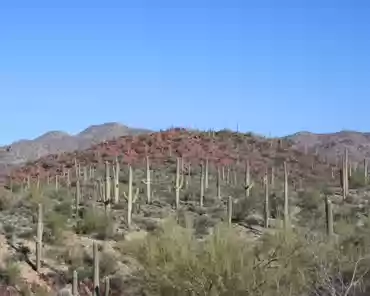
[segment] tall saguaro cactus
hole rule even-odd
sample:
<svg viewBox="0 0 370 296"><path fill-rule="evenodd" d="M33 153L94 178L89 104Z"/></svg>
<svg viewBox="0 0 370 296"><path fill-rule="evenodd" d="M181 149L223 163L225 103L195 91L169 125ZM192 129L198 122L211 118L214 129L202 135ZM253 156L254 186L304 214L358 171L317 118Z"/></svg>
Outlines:
<svg viewBox="0 0 370 296"><path fill-rule="evenodd" d="M38 218L37 225L36 244L36 271L39 272L40 272L41 264L42 250L42 246L43 226L43 218L42 205L40 204L38 204Z"/></svg>
<svg viewBox="0 0 370 296"><path fill-rule="evenodd" d="M228 197L227 210L227 221L229 226L231 225L232 221L233 205L233 200L231 196Z"/></svg>
<svg viewBox="0 0 370 296"><path fill-rule="evenodd" d="M131 227L132 223L132 213L133 205L136 201L138 197L139 193L139 188L136 188L136 192L134 196L133 195L133 177L132 168L130 164L129 166L129 184L128 193L127 195L124 191L124 196L126 199L128 204L127 213L127 224L129 228Z"/></svg>
<svg viewBox="0 0 370 296"><path fill-rule="evenodd" d="M265 193L264 210L264 227L267 228L269 227L269 219L270 215L269 202L269 188L268 175L268 171L267 169L265 174L264 181Z"/></svg>
<svg viewBox="0 0 370 296"><path fill-rule="evenodd" d="M209 187L209 161L207 157L205 161L204 179L204 188L206 191Z"/></svg>
<svg viewBox="0 0 370 296"><path fill-rule="evenodd" d="M114 176L114 204L118 204L119 200L119 181L120 169L120 165L117 157L115 161Z"/></svg>
<svg viewBox="0 0 370 296"><path fill-rule="evenodd" d="M349 190L349 186L348 182L349 177L348 172L348 152L347 148L346 148L344 153L342 165L341 174L341 182L343 195L343 199L344 201L347 197Z"/></svg>
<svg viewBox="0 0 370 296"><path fill-rule="evenodd" d="M284 228L287 229L290 227L289 210L289 203L288 182L288 175L287 164L288 163L284 162Z"/></svg>
<svg viewBox="0 0 370 296"><path fill-rule="evenodd" d="M244 184L245 188L245 196L247 199L250 195L251 186L250 169L250 162L251 161L247 160L245 170L245 180Z"/></svg>
<svg viewBox="0 0 370 296"><path fill-rule="evenodd" d="M76 189L75 204L76 218L78 218L79 214L79 210L81 195L81 190L80 181L81 180L77 179L76 184Z"/></svg>
<svg viewBox="0 0 370 296"><path fill-rule="evenodd" d="M151 204L152 201L151 196L151 175L150 164L150 160L148 156L146 158L146 180L141 181L145 184L146 184L147 203L147 204Z"/></svg>
<svg viewBox="0 0 370 296"><path fill-rule="evenodd" d="M175 205L176 209L178 209L180 205L180 191L183 186L184 181L184 177L182 172L180 172L181 165L180 161L181 162L180 158L177 158L176 170L175 189Z"/></svg>
<svg viewBox="0 0 370 296"><path fill-rule="evenodd" d="M367 184L368 182L368 162L366 158L364 160L364 183Z"/></svg>
<svg viewBox="0 0 370 296"><path fill-rule="evenodd" d="M334 235L333 216L332 203L327 196L325 202L326 218L326 224L327 234L330 240L331 239L332 239Z"/></svg>
<svg viewBox="0 0 370 296"><path fill-rule="evenodd" d="M96 241L94 241L93 244L93 286L93 296L100 296L99 289L99 256L98 245Z"/></svg>
<svg viewBox="0 0 370 296"><path fill-rule="evenodd" d="M203 207L204 202L205 186L205 167L204 163L201 163L201 168L200 185L200 207Z"/></svg>
<svg viewBox="0 0 370 296"><path fill-rule="evenodd" d="M74 296L78 296L78 274L76 270L73 271L72 280L72 295Z"/></svg>
<svg viewBox="0 0 370 296"><path fill-rule="evenodd" d="M109 163L107 160L105 163L105 195L104 202L108 204L111 198L110 193L111 195L110 180L110 170Z"/></svg>
<svg viewBox="0 0 370 296"><path fill-rule="evenodd" d="M217 185L216 183L217 189L217 198L220 199L221 199L221 174L220 167L218 167L217 170L217 177L216 181Z"/></svg>

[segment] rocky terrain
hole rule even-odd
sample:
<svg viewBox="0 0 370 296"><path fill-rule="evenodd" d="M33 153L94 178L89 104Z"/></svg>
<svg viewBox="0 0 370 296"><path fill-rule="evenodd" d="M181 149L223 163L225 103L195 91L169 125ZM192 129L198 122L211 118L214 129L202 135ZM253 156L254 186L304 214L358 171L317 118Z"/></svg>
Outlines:
<svg viewBox="0 0 370 296"><path fill-rule="evenodd" d="M0 295L78 295L107 295L158 296L218 295L222 296L235 295L272 296L277 294L299 296L364 296L369 294L370 242L368 236L370 228L370 191L367 167L347 149L348 159L343 152L339 155L344 162L332 162L315 149L316 142L306 149L299 135L278 139L270 139L250 134L235 133L230 131L192 131L176 128L165 131L132 135L109 140L90 146L86 149L50 154L13 169L0 192Z"/></svg>
<svg viewBox="0 0 370 296"><path fill-rule="evenodd" d="M311 153L317 154L328 159L328 161L334 162L342 155L344 150L347 149L353 161L361 162L366 158L370 157L370 133L364 133L353 131L339 131L341 132L322 134L318 134L306 132L301 132L285 137L295 143L294 147L303 151L308 151Z"/></svg>
<svg viewBox="0 0 370 296"><path fill-rule="evenodd" d="M99 125L92 125L76 135L71 135L65 132L59 131L50 131L32 140L19 140L4 147L0 147L0 164L5 165L20 164L25 162L34 160L46 155L60 153L70 151L86 149L95 144L123 136L130 135L140 134L149 132L149 130L133 128L117 123L106 123Z"/></svg>

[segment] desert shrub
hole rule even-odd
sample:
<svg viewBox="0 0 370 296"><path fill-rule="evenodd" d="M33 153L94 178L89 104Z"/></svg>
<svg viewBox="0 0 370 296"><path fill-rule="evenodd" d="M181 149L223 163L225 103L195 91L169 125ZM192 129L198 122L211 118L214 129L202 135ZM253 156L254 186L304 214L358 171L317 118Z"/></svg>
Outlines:
<svg viewBox="0 0 370 296"><path fill-rule="evenodd" d="M307 191L303 191L299 192L296 201L296 205L301 209L297 216L300 225L312 229L323 229L325 222L325 202L324 195L319 192L321 191L315 190L311 190Z"/></svg>
<svg viewBox="0 0 370 296"><path fill-rule="evenodd" d="M13 208L16 204L18 202L19 198L16 197L11 191L0 189L0 211L9 210Z"/></svg>
<svg viewBox="0 0 370 296"><path fill-rule="evenodd" d="M263 209L264 199L262 194L260 193L252 190L250 196L247 198L243 197L238 200L237 199L237 203L233 208L233 220L238 221L244 221L248 216L249 215L257 213L263 213Z"/></svg>
<svg viewBox="0 0 370 296"><path fill-rule="evenodd" d="M352 172L352 174L349 178L349 188L355 189L364 187L366 184L364 176L364 172L360 170Z"/></svg>
<svg viewBox="0 0 370 296"><path fill-rule="evenodd" d="M72 211L71 200L64 200L59 203L57 203L54 207L54 211L59 214L66 217L67 218L72 216Z"/></svg>
<svg viewBox="0 0 370 296"><path fill-rule="evenodd" d="M48 212L45 217L44 220L45 229L44 230L44 238L45 242L53 243L57 243L61 241L63 233L67 228L67 223L68 219L67 217L56 212Z"/></svg>
<svg viewBox="0 0 370 296"><path fill-rule="evenodd" d="M83 217L77 222L76 229L76 233L81 234L94 234L100 239L105 239L110 238L114 235L115 231L114 226L114 222L111 216L97 209L90 208L83 211Z"/></svg>
<svg viewBox="0 0 370 296"><path fill-rule="evenodd" d="M4 284L8 285L9 286L15 286L20 283L21 278L20 277L20 273L19 264L12 258L7 258L4 267L0 268L0 281Z"/></svg>
<svg viewBox="0 0 370 296"><path fill-rule="evenodd" d="M134 256L142 266L140 273L145 279L146 289L154 295L269 295L306 295L317 287L324 286L322 270L331 270L331 260L337 257L337 253L328 248L328 243L308 239L303 235L295 233L282 233L278 231L274 234L266 235L254 243L244 234L239 233L235 230L224 225L215 226L213 233L204 240L197 240L191 228L183 228L171 221L166 223L161 230L149 235L142 241L135 241L122 249Z"/></svg>

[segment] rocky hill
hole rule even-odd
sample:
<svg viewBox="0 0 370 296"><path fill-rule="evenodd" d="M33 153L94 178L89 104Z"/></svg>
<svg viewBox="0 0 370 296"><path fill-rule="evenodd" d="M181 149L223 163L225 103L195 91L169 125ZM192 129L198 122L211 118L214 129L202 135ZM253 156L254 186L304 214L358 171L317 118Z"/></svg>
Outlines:
<svg viewBox="0 0 370 296"><path fill-rule="evenodd" d="M361 162L366 158L370 157L370 133L364 133L353 131L348 131L344 130L336 133L318 134L307 132L301 132L291 135L285 138L294 142L294 147L302 151L305 151L319 155L323 158L327 158L329 161L334 162L338 156L342 155L344 150L348 149L349 156L352 161Z"/></svg>
<svg viewBox="0 0 370 296"><path fill-rule="evenodd" d="M105 160L112 161L118 156L121 162L125 164L129 163L138 166L142 166L146 155L150 156L152 165L168 165L168 161L173 162L176 156L180 156L197 166L202 161L207 159L214 167L218 165L239 167L241 172L244 168L247 160L251 162L254 175L262 178L267 167L277 167L276 174L281 174L281 168L283 161L287 161L290 165L291 181L296 182L305 178L308 182L330 180L330 165L322 161L315 154L306 154L294 148L294 141L282 139L269 139L251 134L234 133L229 131L221 131L212 133L204 132L188 131L184 129L172 129L162 132L122 137L95 145L85 150L59 154L50 154L13 171L13 176L23 180L27 175L34 176L39 175L43 176L59 174L67 168L73 168L75 159L82 165L89 165L98 166L103 165Z"/></svg>
<svg viewBox="0 0 370 296"><path fill-rule="evenodd" d="M139 134L148 132L149 130L133 128L117 123L112 122L99 125L92 125L76 135L71 135L62 131L50 131L32 140L22 140L12 143L6 147L0 147L0 166L10 165L19 164L29 161L35 160L43 156L50 154L54 154L71 151L86 149L95 144L123 136Z"/></svg>
<svg viewBox="0 0 370 296"><path fill-rule="evenodd" d="M112 295L185 295L184 278L199 295L208 295L215 277L218 281L211 295L244 295L246 290L251 289L250 295L275 295L278 288L283 294L302 295L344 295L352 296L369 294L348 293L353 272L357 267L356 260L369 253L368 244L369 182L360 166L348 178L348 196L343 199L338 167L325 161L318 154L297 150L298 142L291 139L270 139L252 134L245 134L228 131L204 132L176 128L165 131L121 137L94 145L86 149L46 155L12 171L12 180L0 192L0 224L4 226L0 234L0 264L0 272L7 275L17 267L18 278L5 283L7 291L25 282L27 287L35 284L33 295L49 295L39 291L65 291L71 289L71 283L81 296L91 295L90 291L97 289L103 296L108 286ZM34 240L35 234L44 251L40 254ZM204 284L193 284L194 277L203 278ZM250 181L246 176L246 163L250 164ZM337 266L346 266L339 275ZM367 260L362 268L369 268ZM238 275L232 280L228 274Z"/></svg>

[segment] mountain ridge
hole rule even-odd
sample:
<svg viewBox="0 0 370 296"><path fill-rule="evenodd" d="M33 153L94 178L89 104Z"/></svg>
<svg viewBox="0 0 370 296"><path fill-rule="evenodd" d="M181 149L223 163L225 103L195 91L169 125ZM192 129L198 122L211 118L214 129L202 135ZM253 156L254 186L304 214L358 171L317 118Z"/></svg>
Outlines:
<svg viewBox="0 0 370 296"><path fill-rule="evenodd" d="M18 165L30 161L32 161L49 154L56 154L64 152L70 152L76 150L83 150L101 142L128 135L147 133L151 132L150 130L139 128L130 127L116 122L109 122L107 123L91 125L80 132L76 134L70 134L64 131L57 130L49 131L33 139L22 139L0 147L0 165L4 166L13 165Z"/></svg>
<svg viewBox="0 0 370 296"><path fill-rule="evenodd" d="M152 131L148 129L132 127L116 122L108 122L101 124L93 124L75 134L71 134L64 131L58 130L48 131L41 135L33 139L22 139L15 141L9 145L0 147L0 170L4 167L15 165L21 165L29 161L33 161L49 154L56 154L78 150L84 150L102 142L125 136L151 133ZM293 148L302 151L311 151L331 162L337 161L337 159L347 148L351 160L357 162L370 157L370 132L361 132L349 130L341 130L341 131L326 133L315 133L308 131L300 131L290 135L274 138L277 139L285 139L293 142ZM10 151L7 147L11 147Z"/></svg>

